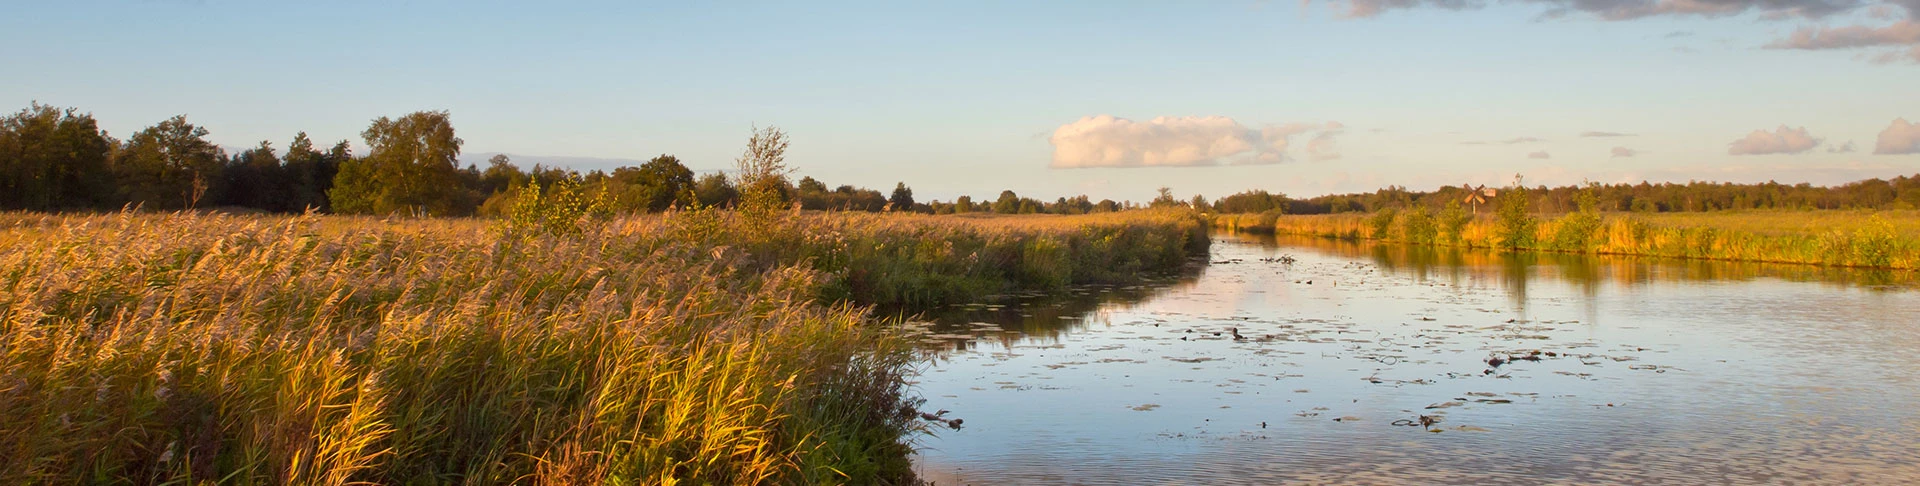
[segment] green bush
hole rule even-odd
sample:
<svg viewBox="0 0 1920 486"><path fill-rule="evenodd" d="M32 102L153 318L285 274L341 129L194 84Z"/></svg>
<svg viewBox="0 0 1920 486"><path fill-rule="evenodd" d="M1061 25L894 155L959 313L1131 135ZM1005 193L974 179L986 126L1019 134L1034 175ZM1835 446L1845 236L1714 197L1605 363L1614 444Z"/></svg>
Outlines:
<svg viewBox="0 0 1920 486"><path fill-rule="evenodd" d="M1535 228L1539 222L1529 213L1529 197L1524 188L1516 187L1499 196L1499 207L1496 213L1497 224L1495 233L1501 247L1510 250L1533 248L1535 244Z"/></svg>
<svg viewBox="0 0 1920 486"><path fill-rule="evenodd" d="M1371 231L1371 237L1375 239L1386 240L1392 239L1392 234L1393 224L1396 218L1398 211L1394 208L1381 208L1368 218L1367 223Z"/></svg>
<svg viewBox="0 0 1920 486"><path fill-rule="evenodd" d="M1428 245L1434 244L1437 240L1438 226L1429 209L1424 206L1417 206L1402 218L1402 232L1406 241L1417 244Z"/></svg>

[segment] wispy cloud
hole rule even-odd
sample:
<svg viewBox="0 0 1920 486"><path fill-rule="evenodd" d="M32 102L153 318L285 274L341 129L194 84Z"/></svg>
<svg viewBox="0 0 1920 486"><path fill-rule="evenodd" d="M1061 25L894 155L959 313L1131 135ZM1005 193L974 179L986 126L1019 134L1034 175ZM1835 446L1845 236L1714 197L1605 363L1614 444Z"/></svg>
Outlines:
<svg viewBox="0 0 1920 486"><path fill-rule="evenodd" d="M1601 131L1586 131L1579 134L1580 137L1590 138L1599 137L1630 137L1637 136L1636 134Z"/></svg>
<svg viewBox="0 0 1920 486"><path fill-rule="evenodd" d="M1780 21L1797 19L1818 20L1864 11L1864 17L1883 21L1900 19L1899 11L1906 11L1905 19L1883 26L1809 26L1801 28L1788 37L1766 44L1766 48L1815 50L1838 49L1874 49L1894 46L1864 58L1877 63L1920 62L1920 0L1526 0L1522 3L1546 7L1539 17L1545 19L1580 17L1609 21L1623 21L1656 17L1698 17L1715 18L1752 14L1762 20ZM1457 10L1479 9L1493 4L1493 0L1326 0L1343 18L1371 18L1396 10L1426 9ZM1668 31L1663 37L1670 39L1694 36L1693 30Z"/></svg>
<svg viewBox="0 0 1920 486"><path fill-rule="evenodd" d="M1054 147L1053 168L1206 166L1222 164L1272 164L1288 160L1286 154L1295 136L1312 133L1306 152L1311 160L1329 160L1340 156L1334 149L1334 138L1346 128L1338 122L1314 123L1295 123L1254 130L1229 117L1215 116L1161 117L1142 122L1106 115L1088 117L1060 126L1048 140Z"/></svg>
<svg viewBox="0 0 1920 486"><path fill-rule="evenodd" d="M1548 9L1542 16L1552 18L1580 14L1604 20L1618 21L1658 16L1688 16L1719 17L1756 13L1765 18L1820 18L1844 12L1877 2L1861 0L1530 0L1530 3L1545 5ZM1345 0L1332 3L1345 6L1340 15L1350 18L1374 17L1390 11L1420 8L1432 8L1450 10L1466 10L1482 8L1491 3L1484 0Z"/></svg>
<svg viewBox="0 0 1920 486"><path fill-rule="evenodd" d="M1528 137L1519 137L1510 139L1495 141L1473 141L1461 142L1465 145L1479 145L1492 144L1509 145L1542 142L1546 140L1530 136Z"/></svg>
<svg viewBox="0 0 1920 486"><path fill-rule="evenodd" d="M1793 128L1782 125L1772 132L1757 129L1745 137L1730 143L1728 153L1735 155L1799 154L1810 150L1821 143L1821 139L1815 137L1809 133L1805 127Z"/></svg>
<svg viewBox="0 0 1920 486"><path fill-rule="evenodd" d="M1527 158L1532 159L1549 159L1550 157L1549 153L1545 151L1538 151L1527 154Z"/></svg>
<svg viewBox="0 0 1920 486"><path fill-rule="evenodd" d="M1616 146L1611 149L1611 157L1617 158L1626 157L1634 157L1640 153L1638 150L1632 149L1622 146Z"/></svg>
<svg viewBox="0 0 1920 486"><path fill-rule="evenodd" d="M1882 155L1920 154L1920 123L1911 123L1903 118L1896 118L1887 128L1878 134L1874 153Z"/></svg>
<svg viewBox="0 0 1920 486"><path fill-rule="evenodd" d="M1823 50L1846 49L1863 49L1894 46L1892 50L1885 50L1872 57L1873 62L1883 63L1901 61L1920 62L1920 22L1910 19L1878 27L1859 25L1836 27L1812 26L1800 28L1786 38L1774 41L1764 47L1772 49Z"/></svg>
<svg viewBox="0 0 1920 486"><path fill-rule="evenodd" d="M1344 132L1346 126L1336 121L1330 121L1323 125L1319 132L1309 141L1306 147L1307 155L1310 161L1321 161L1337 159L1341 157L1335 145L1335 138Z"/></svg>

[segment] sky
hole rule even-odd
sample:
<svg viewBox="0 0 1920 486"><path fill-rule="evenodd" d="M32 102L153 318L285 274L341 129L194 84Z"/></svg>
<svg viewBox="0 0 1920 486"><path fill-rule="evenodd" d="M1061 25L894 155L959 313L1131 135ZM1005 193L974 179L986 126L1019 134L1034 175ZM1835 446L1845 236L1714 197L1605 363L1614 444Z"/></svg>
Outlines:
<svg viewBox="0 0 1920 486"><path fill-rule="evenodd" d="M974 1L942 2L652 2L0 0L0 107L16 111L36 102L90 112L118 139L180 113L224 147L250 147L266 139L281 149L301 130L317 141L354 141L372 119L423 110L448 110L468 155L507 153L520 163L547 161L589 170L670 153L698 172L731 168L755 126L777 126L792 138L787 161L803 176L884 190L905 181L919 198L992 197L1004 189L1048 200L1062 196L1146 200L1160 187L1213 198L1250 189L1304 196L1402 186L1418 190L1461 184L1507 185L1520 173L1528 185L1690 180L1837 183L1920 173L1920 0L1360 0L1290 2Z"/></svg>

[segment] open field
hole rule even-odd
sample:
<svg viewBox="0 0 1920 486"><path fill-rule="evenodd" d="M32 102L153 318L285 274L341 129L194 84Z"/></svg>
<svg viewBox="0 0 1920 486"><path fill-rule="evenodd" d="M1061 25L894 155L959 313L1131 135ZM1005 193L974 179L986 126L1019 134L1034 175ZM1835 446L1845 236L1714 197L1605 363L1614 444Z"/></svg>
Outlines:
<svg viewBox="0 0 1920 486"><path fill-rule="evenodd" d="M1920 270L1920 211L1733 211L1694 213L1573 213L1552 216L1530 215L1524 225L1529 228L1510 236L1495 214L1466 215L1450 224L1444 214L1436 215L1406 211L1314 215L1237 214L1212 216L1214 226L1242 231L1309 235L1349 239L1374 239L1426 245L1458 246L1601 254L1614 254Z"/></svg>
<svg viewBox="0 0 1920 486"><path fill-rule="evenodd" d="M183 213L79 215L0 214L0 482L12 484L218 482L240 484L448 483L617 484L899 483L912 481L906 457L914 434L925 428L903 386L911 349L857 304L927 305L1084 282L1121 281L1177 267L1207 244L1202 222L1185 213L1140 211L1098 216L962 217L802 214L756 219L725 211L695 211L608 221L563 234L522 231L483 220L232 216Z"/></svg>

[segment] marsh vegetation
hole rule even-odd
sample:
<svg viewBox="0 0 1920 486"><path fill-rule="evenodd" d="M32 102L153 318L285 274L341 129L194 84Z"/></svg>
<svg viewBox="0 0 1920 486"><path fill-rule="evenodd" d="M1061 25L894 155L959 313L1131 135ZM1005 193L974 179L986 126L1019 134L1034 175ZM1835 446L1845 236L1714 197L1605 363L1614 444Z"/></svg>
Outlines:
<svg viewBox="0 0 1920 486"><path fill-rule="evenodd" d="M955 217L769 212L761 215L708 209L624 218L528 221L307 216L242 216L190 213L70 215L0 214L0 479L12 483L158 483L202 481L248 484L442 483L648 484L881 483L909 481L907 452L920 422L903 382L912 348L867 311L867 304L927 305L1020 290L1050 290L1080 283L1122 281L1177 267L1207 245L1202 223L1187 213L1136 211L1101 216Z"/></svg>

